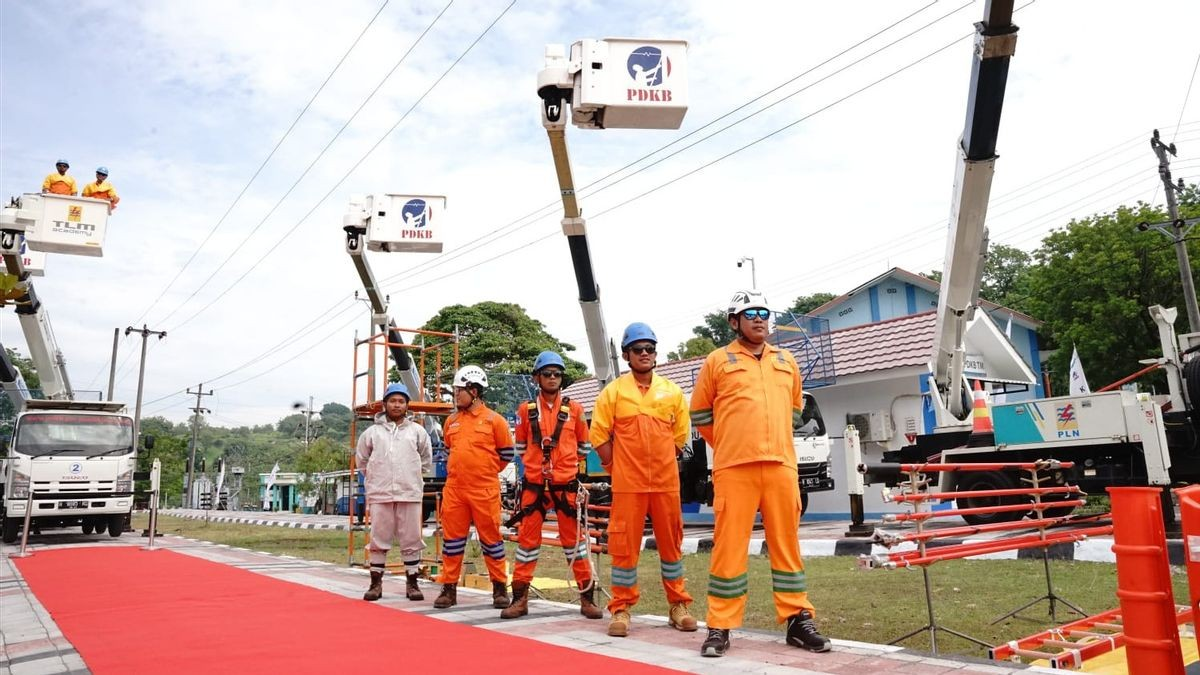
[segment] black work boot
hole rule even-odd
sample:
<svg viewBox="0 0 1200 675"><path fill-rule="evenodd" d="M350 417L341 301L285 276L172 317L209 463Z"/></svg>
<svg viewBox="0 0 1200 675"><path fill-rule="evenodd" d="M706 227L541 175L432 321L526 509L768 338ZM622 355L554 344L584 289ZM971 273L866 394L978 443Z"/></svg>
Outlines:
<svg viewBox="0 0 1200 675"><path fill-rule="evenodd" d="M382 595L382 585L383 571L370 570L370 585L363 597L364 600L371 601L376 601L380 599Z"/></svg>
<svg viewBox="0 0 1200 675"><path fill-rule="evenodd" d="M457 604L456 595L456 584L452 583L444 583L441 592L434 602L434 607L440 609L448 608Z"/></svg>
<svg viewBox="0 0 1200 675"><path fill-rule="evenodd" d="M786 642L790 645L803 648L818 653L830 651L832 642L818 632L811 612L803 609L801 612L787 619Z"/></svg>
<svg viewBox="0 0 1200 675"><path fill-rule="evenodd" d="M580 597L580 613L588 619L599 619L603 618L603 610L594 603L594 587L586 591L581 592Z"/></svg>
<svg viewBox="0 0 1200 675"><path fill-rule="evenodd" d="M720 657L724 656L730 645L730 629L709 628L707 632L707 636L701 647L701 655L705 657Z"/></svg>
<svg viewBox="0 0 1200 675"><path fill-rule="evenodd" d="M507 594L506 583L502 581L492 581L493 603L493 608L504 609L510 607L510 602Z"/></svg>
<svg viewBox="0 0 1200 675"><path fill-rule="evenodd" d="M408 573L406 576L407 583L406 588L406 596L409 601L421 601L425 599L419 587L417 573Z"/></svg>
<svg viewBox="0 0 1200 675"><path fill-rule="evenodd" d="M512 585L513 593L512 603L500 613L501 619L513 619L528 615L528 583L519 581L514 581Z"/></svg>

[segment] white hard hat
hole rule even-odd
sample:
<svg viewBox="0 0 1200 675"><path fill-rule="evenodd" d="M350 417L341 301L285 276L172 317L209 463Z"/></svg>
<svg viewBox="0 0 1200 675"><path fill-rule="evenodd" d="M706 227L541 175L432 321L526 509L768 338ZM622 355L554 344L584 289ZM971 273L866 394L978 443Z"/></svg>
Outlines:
<svg viewBox="0 0 1200 675"><path fill-rule="evenodd" d="M470 384L474 384L485 390L488 386L488 379L486 374L482 368L476 365L468 365L459 369L454 376L454 387L466 387Z"/></svg>
<svg viewBox="0 0 1200 675"><path fill-rule="evenodd" d="M763 294L757 290L742 290L735 293L730 300L727 315L729 316L738 314L747 309L760 308L770 310L767 300Z"/></svg>

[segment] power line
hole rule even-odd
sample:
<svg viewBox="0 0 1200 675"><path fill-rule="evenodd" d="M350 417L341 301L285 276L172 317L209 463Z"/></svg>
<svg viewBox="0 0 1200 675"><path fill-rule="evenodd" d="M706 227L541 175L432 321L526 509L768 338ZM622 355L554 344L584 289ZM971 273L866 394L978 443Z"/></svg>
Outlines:
<svg viewBox="0 0 1200 675"><path fill-rule="evenodd" d="M1179 125L1185 112L1193 85L1196 78L1197 70L1200 69L1200 52L1198 52L1196 62L1194 65L1192 73L1189 79L1189 83L1184 97L1176 127L1175 133L1177 136ZM1175 135L1172 138L1172 143L1174 143Z"/></svg>
<svg viewBox="0 0 1200 675"><path fill-rule="evenodd" d="M326 194L257 260L231 284L222 291L199 310L177 325L173 330L177 330L201 314L223 297L261 264L269 256L337 190L350 176L407 118L442 81L471 51L509 11L517 0L513 0L496 17L401 116L393 126L378 139L350 168Z"/></svg>
<svg viewBox="0 0 1200 675"><path fill-rule="evenodd" d="M295 128L301 119L343 64L349 55L357 46L363 37L380 15L390 0L385 0L351 44L290 125L258 167L216 223L210 230L185 263L163 290L133 323L140 323L173 286L220 227L263 170Z"/></svg>
<svg viewBox="0 0 1200 675"><path fill-rule="evenodd" d="M410 55L437 23L453 3L451 0L422 32L387 73L300 174L288 189L262 218L206 279L202 282L173 310L160 320L164 322L185 306L190 301L219 273L276 211L317 164L385 84Z"/></svg>

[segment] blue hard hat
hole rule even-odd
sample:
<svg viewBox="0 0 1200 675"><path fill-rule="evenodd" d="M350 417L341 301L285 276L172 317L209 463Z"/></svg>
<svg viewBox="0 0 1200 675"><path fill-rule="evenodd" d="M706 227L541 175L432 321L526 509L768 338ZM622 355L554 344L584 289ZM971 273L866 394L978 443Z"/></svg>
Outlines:
<svg viewBox="0 0 1200 675"><path fill-rule="evenodd" d="M101 166L96 169L96 173L101 174L107 176L109 173L107 167Z"/></svg>
<svg viewBox="0 0 1200 675"><path fill-rule="evenodd" d="M60 164L69 166L69 162L65 159L64 159L59 158L56 162L56 166Z"/></svg>
<svg viewBox="0 0 1200 675"><path fill-rule="evenodd" d="M407 388L403 383L393 383L388 386L384 392L383 399L386 402L389 397L395 394L399 394L405 397L406 402L411 400L411 397Z"/></svg>
<svg viewBox="0 0 1200 675"><path fill-rule="evenodd" d="M657 338L654 332L646 323L640 322L635 322L628 325L624 332L621 343L621 349L625 350L631 343L639 341L649 341L657 345Z"/></svg>
<svg viewBox="0 0 1200 675"><path fill-rule="evenodd" d="M551 351L542 351L535 359L533 369L533 373L537 373L546 366L552 365L556 365L565 370L566 368L564 361L558 353Z"/></svg>

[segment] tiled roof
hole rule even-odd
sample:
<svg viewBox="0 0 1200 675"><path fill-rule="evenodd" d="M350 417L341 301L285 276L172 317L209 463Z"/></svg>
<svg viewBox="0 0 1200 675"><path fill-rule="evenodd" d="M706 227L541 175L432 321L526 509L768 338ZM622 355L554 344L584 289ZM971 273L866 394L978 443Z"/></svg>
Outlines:
<svg viewBox="0 0 1200 675"><path fill-rule="evenodd" d="M834 368L838 377L906 367L918 367L927 364L932 356L936 311L927 311L919 314L833 331L827 335L832 339ZM690 396L698 370L706 357L696 357L658 365L656 371L680 386ZM598 382L594 377L571 384L564 393L590 411L599 391ZM796 354L798 341L783 344Z"/></svg>

